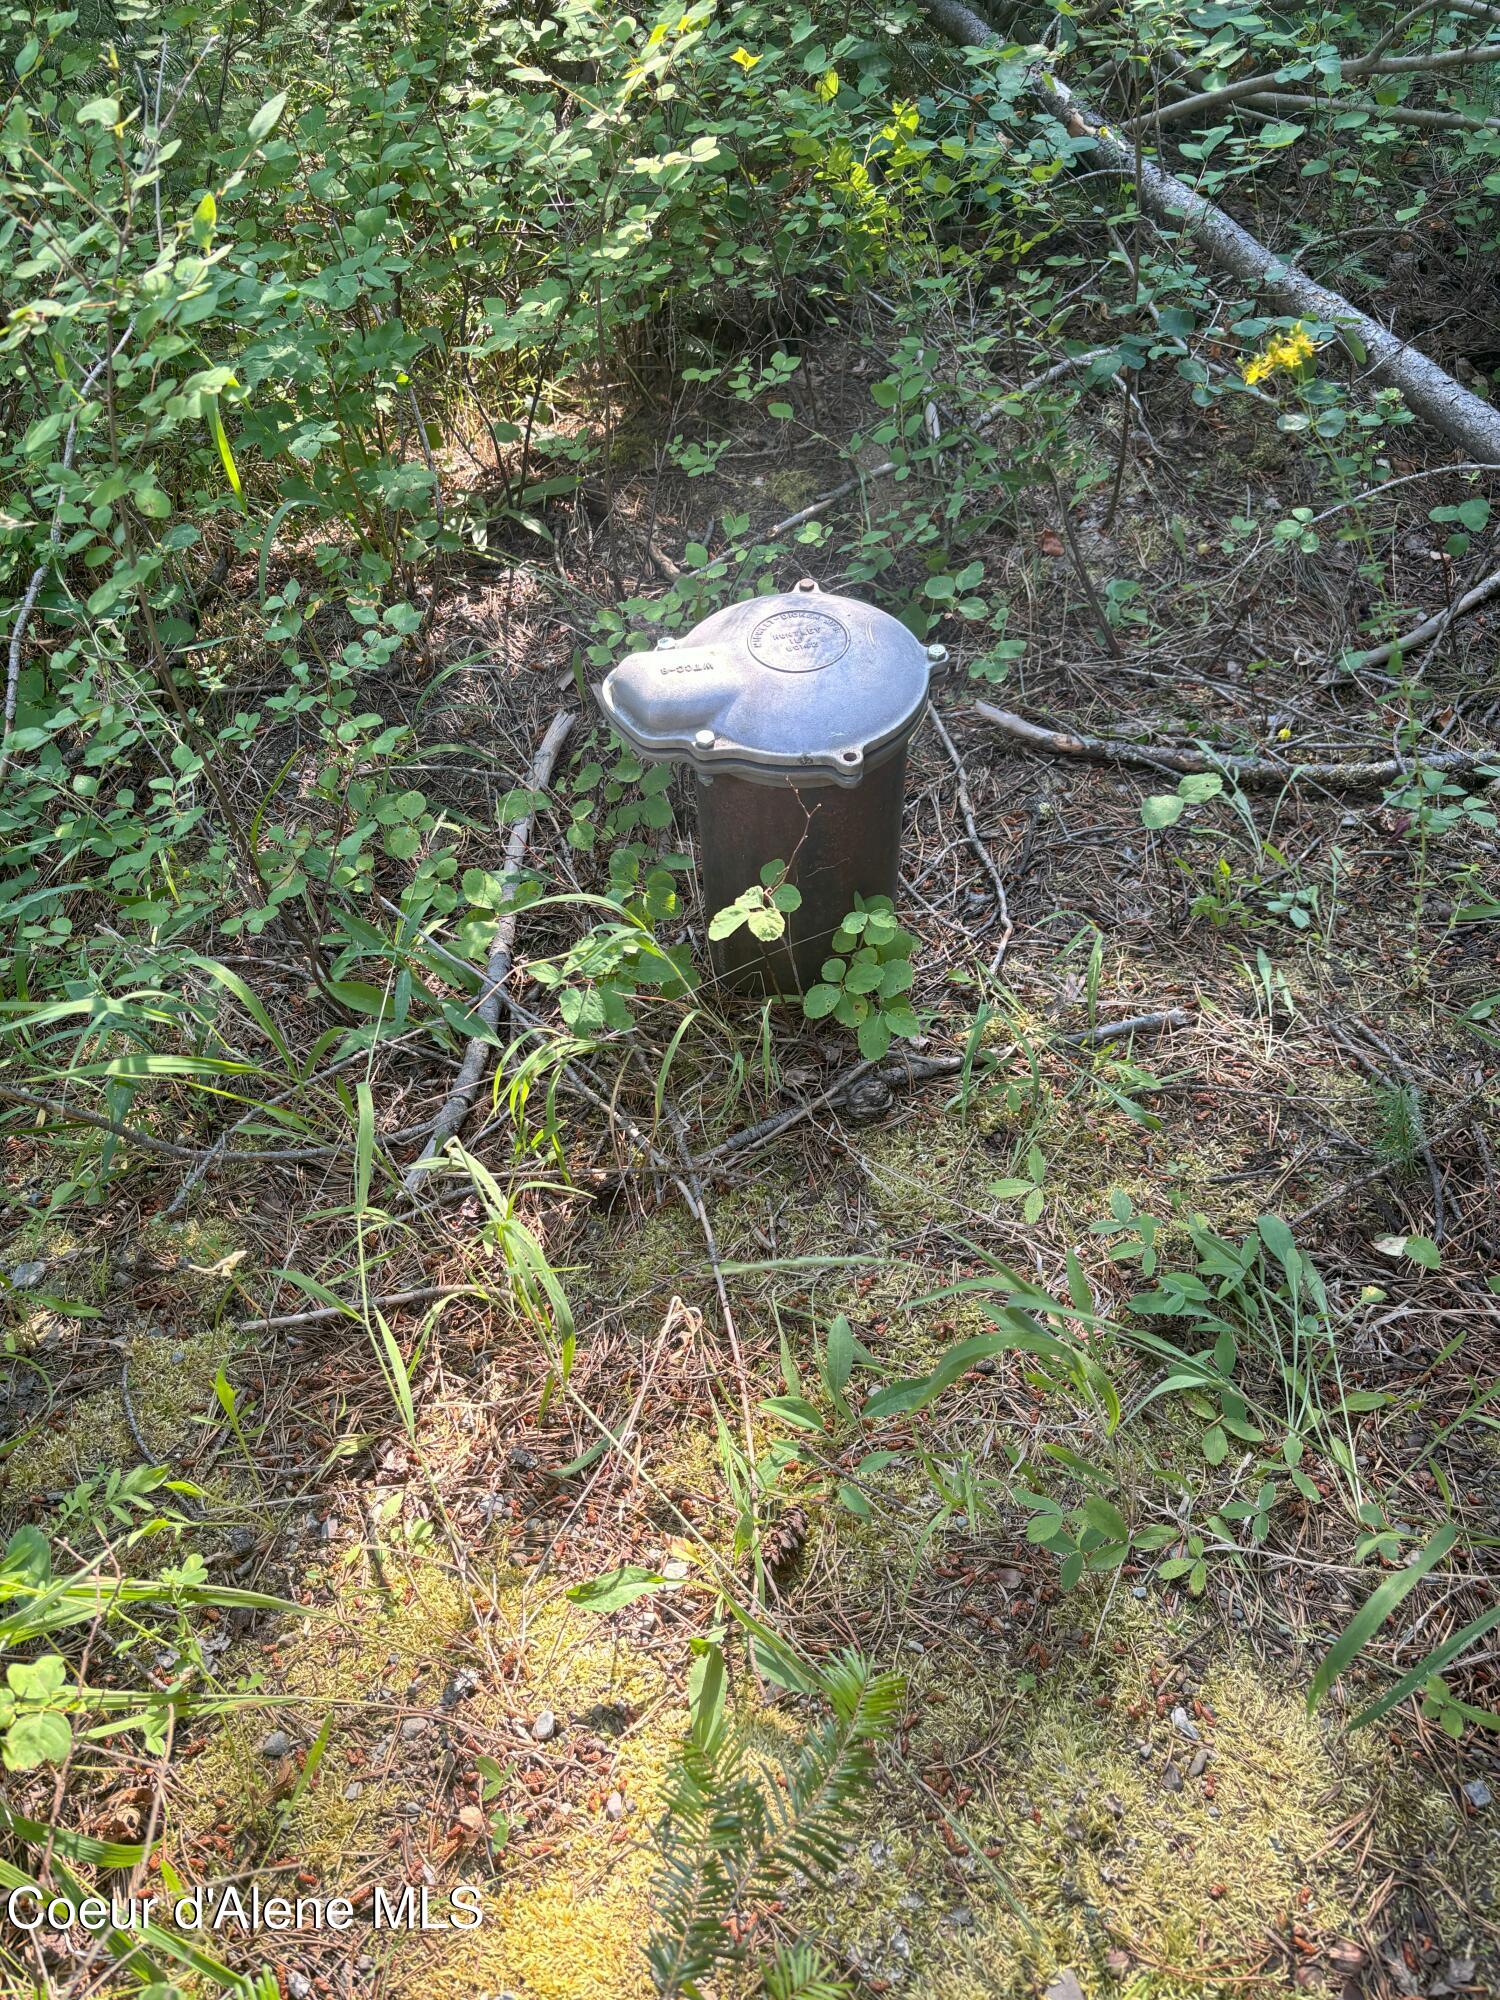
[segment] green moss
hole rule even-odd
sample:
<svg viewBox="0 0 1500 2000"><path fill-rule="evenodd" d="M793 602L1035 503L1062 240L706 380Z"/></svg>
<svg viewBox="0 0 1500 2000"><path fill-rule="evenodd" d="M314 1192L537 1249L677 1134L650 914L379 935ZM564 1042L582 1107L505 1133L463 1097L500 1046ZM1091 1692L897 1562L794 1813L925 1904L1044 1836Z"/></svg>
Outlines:
<svg viewBox="0 0 1500 2000"><path fill-rule="evenodd" d="M918 1113L895 1125L877 1128L859 1139L856 1146L878 1211L889 1228L905 1233L924 1224L978 1220L992 1211L994 1205L986 1187L998 1170L983 1146L979 1132L954 1114L930 1116Z"/></svg>
<svg viewBox="0 0 1500 2000"><path fill-rule="evenodd" d="M441 1965L425 1964L419 1979L394 1991L460 2000L496 1985L510 1988L523 2000L643 2000L652 1990L642 1947L650 1922L651 1856L639 1851L581 1878L571 1868L504 1891L495 1901L488 1924L474 1934L476 1946L446 1956ZM488 1949L476 1941L488 1937Z"/></svg>
<svg viewBox="0 0 1500 2000"><path fill-rule="evenodd" d="M130 1399L142 1437L162 1463L169 1463L188 1438L191 1420L215 1405L213 1379L235 1344L234 1328L226 1323L180 1338L146 1332L131 1340L127 1352ZM127 1423L123 1393L119 1386L77 1399L66 1406L60 1423L46 1425L19 1446L7 1460L8 1496L12 1508L27 1495L66 1490L98 1469L139 1464L142 1452Z"/></svg>
<svg viewBox="0 0 1500 2000"><path fill-rule="evenodd" d="M643 1951L653 1921L650 1890L655 1863L648 1833L659 1814L662 1789L688 1723L683 1685L651 1654L615 1635L595 1616L514 1577L495 1593L492 1644L520 1649L516 1698L528 1714L550 1706L564 1724L555 1756L567 1759L569 1735L605 1713L618 1720L606 1784L624 1800L626 1816L615 1822L601 1810L604 1781L568 1814L534 1853L524 1840L504 1860L502 1879L487 1891L484 1923L405 1953L393 1973L392 1993L436 2000L467 2000L475 1993L509 1989L525 2000L634 2000L651 1992ZM499 1710L482 1695L473 1703L474 1719L500 1724Z"/></svg>
<svg viewBox="0 0 1500 2000"><path fill-rule="evenodd" d="M800 510L818 496L822 490L818 478L811 472L796 468L786 468L765 474L761 485L764 495L779 517Z"/></svg>
<svg viewBox="0 0 1500 2000"><path fill-rule="evenodd" d="M799 1925L837 1960L928 2000L1032 2000L1063 1967L1075 1970L1087 1994L1194 2000L1256 1964L1268 1933L1295 1923L1313 1939L1347 1935L1369 1885L1339 1841L1353 1813L1365 1808L1386 1840L1452 1837L1457 1815L1444 1798L1399 1796L1383 1746L1369 1737L1347 1745L1307 1714L1300 1687L1268 1678L1263 1667L1231 1646L1206 1662L1195 1684L1206 1715L1194 1723L1208 1751L1207 1777L1186 1777L1197 1747L1158 1713L1151 1670L1182 1650L1149 1607L1128 1599L1111 1608L1108 1648L1091 1653L1083 1625L1032 1690L1013 1671L978 1671L969 1650L947 1645L918 1658L909 1682L910 1735L903 1768L891 1770L849 1865L798 1909ZM942 1785L946 1810L920 1820L911 1769ZM961 1805L953 1778L969 1788Z"/></svg>
<svg viewBox="0 0 1500 2000"><path fill-rule="evenodd" d="M316 1775L288 1815L279 1848L331 1890L353 1886L361 1855L389 1825L402 1793L399 1779L381 1774L385 1755L368 1756L369 1745L388 1739L398 1713L392 1698L364 1700L375 1681L396 1696L425 1676L433 1683L417 1702L433 1706L453 1668L452 1652L472 1626L472 1613L464 1592L436 1565L406 1562L393 1552L381 1558L388 1588L383 1591L344 1573L331 1608L283 1630L265 1647L243 1647L227 1655L220 1677L232 1683L238 1677L264 1695L261 1703L231 1711L214 1729L202 1754L183 1766L176 1798L178 1830L184 1833L228 1820L235 1827L269 1835L277 1824L274 1788L283 1774L259 1749L272 1727L281 1727L297 1745L308 1746L331 1714L328 1748Z"/></svg>
<svg viewBox="0 0 1500 2000"><path fill-rule="evenodd" d="M871 1519L810 1500L809 1550L787 1583L777 1622L818 1646L835 1630L910 1673L907 1725L862 1813L851 1857L828 1886L799 1886L777 1921L822 1947L837 1967L921 2000L1032 2000L1066 1966L1093 2000L1199 2000L1255 1967L1271 1932L1295 1921L1320 1940L1348 1931L1374 1883L1340 1841L1353 1814L1382 1851L1453 1851L1453 1803L1373 1734L1345 1742L1307 1715L1297 1675L1274 1678L1231 1641L1198 1630L1199 1610L1100 1578L1053 1603L1051 1560L1026 1561L1027 1618L1010 1623L999 1591L981 1619L957 1614L951 1560L935 1593L931 1563L974 1543L962 1523L933 1538L933 1483L910 1453L871 1478ZM435 1560L338 1544L308 1574L332 1609L220 1664L224 1679L263 1674L267 1706L230 1714L181 1770L167 1846L176 1867L225 1821L240 1835L236 1852L291 1857L327 1891L402 1877L420 1850L441 1883L483 1867L443 1849L456 1774L477 1750L550 1778L539 1807L514 1773L503 1803L516 1828L485 1888L479 1929L393 1939L386 1987L402 2000L455 2000L508 1991L522 2000L645 2000L654 1859L648 1835L687 1720L681 1638L641 1612L605 1623L567 1602L560 1582L509 1569L460 1581ZM1133 1279L1089 1232L1117 1190L1164 1218L1170 1189L1233 1234L1254 1219L1255 1185L1226 1180L1264 1139L1178 1093L1148 1100L1163 1129L1134 1125L1077 1069L1044 1052L1038 1103L1024 1062L974 1093L967 1120L924 1097L900 1105L897 1123L853 1132L840 1172L813 1177L795 1148L773 1153L711 1205L723 1257L777 1268L735 1276L734 1302L757 1396L773 1386L779 1332L811 1380L814 1330L844 1310L864 1346L894 1372L915 1373L988 1320L978 1296L933 1297L979 1267L961 1242L973 1226L1020 1268L1058 1271L1064 1247L1079 1246L1106 1301ZM677 1201L648 1214L598 1213L583 1231L568 1283L582 1320L607 1313L635 1352L651 1347L673 1296L714 1315L702 1230ZM1045 1441L1108 1454L1127 1491L1146 1490L1162 1459L1201 1470L1197 1430L1168 1407L1104 1448L1079 1428L1031 1433L1008 1357L994 1391L969 1383L923 1418L923 1439L944 1463L1022 1443L1046 1485ZM714 1499L697 1524L721 1543L729 1523L713 1431L694 1396L696 1355L672 1421L654 1425L642 1446L653 1484ZM142 1427L165 1445L210 1398L229 1332L180 1343L193 1357L159 1380L168 1341L133 1342L130 1379ZM306 1745L332 1712L328 1757L282 1821L274 1793L287 1777L259 1748L272 1725ZM1189 1654L1208 1763L1199 1777L1156 1681ZM990 1190L1035 1140L1046 1154L1045 1205L1033 1224ZM460 1663L481 1677L446 1730L402 1743L397 1724L410 1707L433 1708ZM98 1395L84 1415L93 1462L134 1458L116 1396ZM1500 1880L1500 1837L1470 1825L1451 1869L1475 1909L1485 1869ZM653 1559L682 1525L643 1497L631 1548L588 1563ZM45 1461L34 1443L16 1464L32 1482L64 1486L86 1466ZM556 1740L519 1749L517 1727L547 1707L563 1722ZM773 1709L756 1719L767 1749L786 1750L789 1720ZM790 1259L882 1257L869 1267L784 1268ZM210 1267L225 1253L212 1237L177 1253ZM586 1739L607 1753L590 1769L575 1754ZM609 1789L627 1802L620 1819L602 1810ZM1129 1357L1104 1355L1125 1381Z"/></svg>
<svg viewBox="0 0 1500 2000"><path fill-rule="evenodd" d="M474 1993L508 1990L527 2000L633 2000L650 1992L642 1950L651 1925L652 1827L667 1772L687 1724L681 1683L654 1656L547 1587L508 1570L467 1592L442 1566L382 1550L383 1589L345 1568L330 1611L284 1629L268 1649L243 1648L224 1663L225 1679L251 1673L264 1684L265 1704L232 1712L215 1728L202 1754L181 1766L166 1843L180 1872L206 1831L228 1824L246 1844L314 1874L323 1893L348 1892L371 1878L395 1884L407 1870L392 1837L401 1806L432 1795L431 1759L441 1739L428 1730L406 1747L397 1726L410 1707L435 1708L457 1665L471 1665L481 1684L454 1715L454 1725L506 1767L517 1724L550 1707L562 1725L557 1738L532 1750L565 1774L582 1735L610 1743L607 1788L620 1791L627 1813L617 1821L602 1811L604 1784L580 1799L567 1792L539 1839L525 1825L526 1792L512 1785L501 1804L516 1815L516 1838L499 1853L496 1879L465 1871L485 1892L479 1928L395 1937L386 1991L415 2000L469 2000ZM260 1750L273 1726L305 1748L330 1712L334 1718L323 1763L281 1823L275 1793L286 1791L293 1770Z"/></svg>

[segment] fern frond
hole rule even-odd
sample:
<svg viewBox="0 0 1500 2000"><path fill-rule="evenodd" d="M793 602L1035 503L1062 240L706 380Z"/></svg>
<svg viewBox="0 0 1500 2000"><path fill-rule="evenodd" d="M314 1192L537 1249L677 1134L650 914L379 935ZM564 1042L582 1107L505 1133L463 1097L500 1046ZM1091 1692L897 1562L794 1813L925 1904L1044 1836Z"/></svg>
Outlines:
<svg viewBox="0 0 1500 2000"><path fill-rule="evenodd" d="M757 1857L759 1865L747 1887L767 1894L787 1872L786 1862L812 1876L824 1875L836 1866L842 1850L845 1824L854 1800L870 1779L877 1745L889 1735L904 1695L904 1683L899 1675L878 1674L862 1656L851 1652L842 1656L826 1672L822 1679L836 1715L806 1740L787 1779L785 1794L770 1791L769 1808L777 1837L770 1850Z"/></svg>
<svg viewBox="0 0 1500 2000"><path fill-rule="evenodd" d="M743 1743L736 1731L726 1728L707 1745L686 1744L669 1781L657 1841L661 1862L654 1894L659 1923L647 1943L647 1957L657 1991L664 1996L692 1995L721 1959L734 1951L725 1925L737 1899L733 1858L746 1850L755 1851L765 1838L765 1806L760 1786L746 1773Z"/></svg>
<svg viewBox="0 0 1500 2000"><path fill-rule="evenodd" d="M872 1773L877 1746L889 1734L904 1696L904 1682L850 1651L828 1666L820 1681L834 1714L806 1737L780 1784L750 1767L743 1735L727 1722L706 1742L687 1742L670 1779L656 1838L661 1862L655 1891L659 1922L646 1947L653 1980L663 2000L694 2000L717 1965L743 1957L728 1922L743 1906L774 1894L795 1870L816 1877L831 1871L841 1855L854 1802ZM767 2000L842 2000L845 1988L829 1978L814 1953L784 1953L765 1973Z"/></svg>
<svg viewBox="0 0 1500 2000"><path fill-rule="evenodd" d="M765 1970L762 1984L765 2000L847 2000L851 1990L848 1984L831 1973L816 1952L806 1945L799 1945L780 1952Z"/></svg>

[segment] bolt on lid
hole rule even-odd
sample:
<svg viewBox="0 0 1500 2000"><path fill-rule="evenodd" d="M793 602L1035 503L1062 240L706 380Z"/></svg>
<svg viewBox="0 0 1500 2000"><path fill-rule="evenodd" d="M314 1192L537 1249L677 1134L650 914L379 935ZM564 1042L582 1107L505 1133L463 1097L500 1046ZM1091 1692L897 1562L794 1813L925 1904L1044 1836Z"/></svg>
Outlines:
<svg viewBox="0 0 1500 2000"><path fill-rule="evenodd" d="M685 636L623 658L596 691L605 715L643 758L687 763L705 774L725 773L764 783L858 784L867 763L906 740L923 711L931 668L947 656L942 646L925 647L899 620L871 605L821 591L812 579L802 579L792 591L742 602L713 613Z"/></svg>

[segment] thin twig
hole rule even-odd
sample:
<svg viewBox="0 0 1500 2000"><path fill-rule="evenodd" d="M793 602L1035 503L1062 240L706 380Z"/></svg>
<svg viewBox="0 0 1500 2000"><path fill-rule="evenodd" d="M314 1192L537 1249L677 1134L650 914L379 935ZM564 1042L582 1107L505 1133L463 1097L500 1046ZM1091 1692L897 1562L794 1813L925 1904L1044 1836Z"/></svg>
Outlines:
<svg viewBox="0 0 1500 2000"><path fill-rule="evenodd" d="M1500 43L1483 43L1456 49L1444 49L1424 55L1385 57L1374 52L1341 64L1342 81L1377 75L1419 73L1459 68L1500 61ZM1152 110L1149 118L1157 126L1206 117L1228 106L1273 89L1280 78L1277 72L1267 72L1240 80Z"/></svg>
<svg viewBox="0 0 1500 2000"><path fill-rule="evenodd" d="M1341 680L1386 665L1398 652L1404 659L1415 652L1424 649L1443 636L1456 620L1500 594L1500 570L1495 570L1445 609L1426 618L1402 635L1370 649L1345 663L1325 677L1324 685L1332 685Z"/></svg>
<svg viewBox="0 0 1500 2000"><path fill-rule="evenodd" d="M887 460L868 470L859 471L792 514L759 532L761 540L775 539L816 518L843 499L909 465L909 458ZM1013 388L1001 391L1007 400L1031 393L1087 366L1112 351L1107 348L1094 348L1075 356L1068 356ZM983 413L966 429L944 434L933 443L938 450L967 441L969 437L981 434L1007 412L1004 400ZM653 544L648 551L673 579L694 575L722 557L717 556L691 570L683 570L665 560Z"/></svg>
<svg viewBox="0 0 1500 2000"><path fill-rule="evenodd" d="M1063 1044L1078 1047L1090 1047L1128 1034L1151 1032L1167 1027L1191 1026L1192 1016L1182 1009L1171 1009L1141 1014L1113 1022L1097 1024L1092 1028L1062 1037Z"/></svg>
<svg viewBox="0 0 1500 2000"><path fill-rule="evenodd" d="M917 1083L962 1072L967 1059L964 1055L921 1056L914 1054L878 1065L868 1060L853 1066L807 1102L777 1114L739 1132L698 1157L695 1163L700 1173L716 1172L748 1151L754 1151L824 1108L837 1109L872 1072L886 1085L909 1087ZM1145 1033L1165 1027L1190 1025L1192 1017L1181 1009L1170 1009L1131 1017L1058 1038L1062 1046L1089 1047L1131 1032ZM1015 1051L1014 1042L1003 1050L985 1051L992 1065Z"/></svg>
<svg viewBox="0 0 1500 2000"><path fill-rule="evenodd" d="M1117 636L1109 623L1106 611L1078 541L1069 510L1055 476L1050 476L1049 482L1058 510L1073 567L1089 600L1099 632L1112 656L1117 659L1123 658L1123 649Z"/></svg>
<svg viewBox="0 0 1500 2000"><path fill-rule="evenodd" d="M503 987L511 967L518 910L514 902L535 813L529 808L513 827L505 854L502 893L507 906L501 913L493 935L481 994L474 1010L488 1032L470 1039L453 1089L434 1120L429 1138L406 1174L403 1185L408 1194L414 1190L426 1165L467 1119L485 1073L498 1024ZM561 711L551 720L526 777L526 789L534 796L547 789L558 753L577 719L572 711Z"/></svg>
<svg viewBox="0 0 1500 2000"><path fill-rule="evenodd" d="M1292 1227L1299 1227L1379 1180L1391 1171L1395 1162L1382 1160L1290 1217ZM1492 1087L1487 1083L1481 1087L1467 1092L1451 1116L1443 1121L1435 1132L1429 1134L1429 1143L1435 1147L1443 1143L1461 1129L1471 1114L1474 1102Z"/></svg>
<svg viewBox="0 0 1500 2000"><path fill-rule="evenodd" d="M232 1161L250 1156L228 1153L229 1141L242 1129L289 1099L306 1093L313 1083L309 1078L299 1077L295 1083L254 1105L205 1149L162 1214L168 1221L182 1213L194 1188L226 1158ZM352 1064L368 1061L369 1048L361 1046L320 1068L316 1081L320 1083ZM427 1119L408 1129L382 1135L382 1144L388 1147L411 1141L429 1128ZM310 1148L271 1157L290 1164L320 1156L330 1157L346 1149L329 1145L319 1154ZM387 1051L428 1033L425 1025L389 1039L383 1045ZM264 1161L268 1156L261 1152L253 1157Z"/></svg>
<svg viewBox="0 0 1500 2000"><path fill-rule="evenodd" d="M61 1105L39 1094L0 1081L0 1099L34 1107L65 1123L81 1123L106 1132L120 1139L157 1153L197 1161L198 1150L163 1140L113 1119L78 1108Z"/></svg>
<svg viewBox="0 0 1500 2000"><path fill-rule="evenodd" d="M127 1354L122 1361L120 1389L125 1418L130 1434L146 1464L153 1467L162 1462L152 1450L141 1430L133 1404L129 1387L129 1358Z"/></svg>
<svg viewBox="0 0 1500 2000"><path fill-rule="evenodd" d="M359 1314L354 1308L340 1305L310 1309L302 1312L253 1318L236 1322L240 1333L257 1333L304 1327L339 1319L359 1319ZM370 1312L383 1312L399 1306L423 1303L468 1294L480 1297L487 1296L482 1287L470 1284L419 1287L391 1293L369 1302Z"/></svg>
<svg viewBox="0 0 1500 2000"><path fill-rule="evenodd" d="M1005 883L978 829L976 817L968 789L965 765L934 703L928 702L928 714L956 772L959 805L969 842L989 877L993 886L1004 932L989 965L990 976L999 975L1014 929L1010 916Z"/></svg>

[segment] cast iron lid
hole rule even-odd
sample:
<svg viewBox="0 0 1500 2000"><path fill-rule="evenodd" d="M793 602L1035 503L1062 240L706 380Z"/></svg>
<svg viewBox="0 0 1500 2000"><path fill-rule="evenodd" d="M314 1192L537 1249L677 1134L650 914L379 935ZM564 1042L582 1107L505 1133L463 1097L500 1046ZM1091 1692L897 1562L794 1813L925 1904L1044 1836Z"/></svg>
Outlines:
<svg viewBox="0 0 1500 2000"><path fill-rule="evenodd" d="M792 591L739 603L712 614L683 637L625 657L597 690L603 711L622 736L645 758L686 762L708 775L720 772L768 783L858 784L867 761L911 732L925 705L931 666L946 657L943 647L925 647L893 616L860 601L824 593L808 578Z"/></svg>

